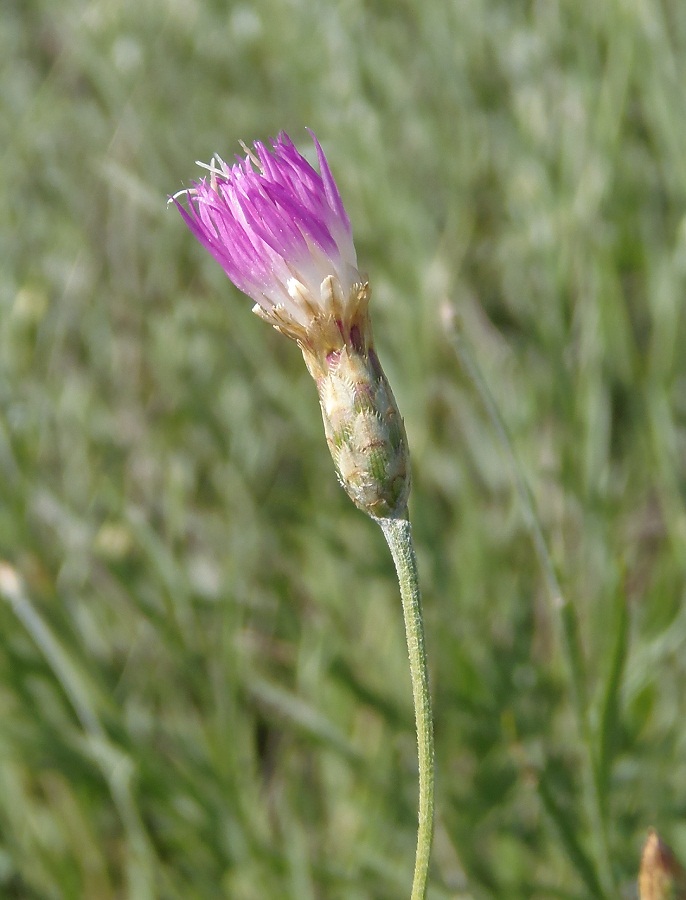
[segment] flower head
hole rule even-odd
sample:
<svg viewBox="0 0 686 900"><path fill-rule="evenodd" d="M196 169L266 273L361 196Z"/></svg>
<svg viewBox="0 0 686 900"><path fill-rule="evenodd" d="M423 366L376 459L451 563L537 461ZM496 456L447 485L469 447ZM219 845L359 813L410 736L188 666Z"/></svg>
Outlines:
<svg viewBox="0 0 686 900"><path fill-rule="evenodd" d="M229 165L216 155L208 166L209 176L193 183L190 189L172 198L191 231L219 262L232 282L255 301L254 312L317 356L340 349L351 328L367 329L368 287L359 272L350 222L321 146L313 134L320 172L315 171L284 132L271 142L271 152L262 142L255 142L253 150L244 147L246 156ZM184 194L188 197L186 207L177 199Z"/></svg>
<svg viewBox="0 0 686 900"><path fill-rule="evenodd" d="M284 132L271 142L271 151L259 141L230 167L217 155L206 168L210 174L172 198L191 231L219 262L233 283L256 302L252 310L298 344L317 386L327 440L340 481L356 505L375 517L404 515L410 484L406 432L390 387L374 350L369 313L369 285L359 273L350 222L320 144L313 134L320 172L307 162ZM186 206L178 197L186 194Z"/></svg>

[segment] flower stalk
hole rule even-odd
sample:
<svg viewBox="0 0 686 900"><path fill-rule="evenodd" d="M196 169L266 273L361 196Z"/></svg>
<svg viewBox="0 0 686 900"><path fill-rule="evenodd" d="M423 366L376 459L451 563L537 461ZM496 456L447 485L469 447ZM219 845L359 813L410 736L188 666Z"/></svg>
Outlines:
<svg viewBox="0 0 686 900"><path fill-rule="evenodd" d="M419 780L418 834L411 900L423 900L426 893L430 855L433 837L435 764L434 753L433 721L424 632L422 608L417 566L411 531L411 525L408 519L386 518L378 520L391 552L396 569L401 593L412 684L418 748Z"/></svg>
<svg viewBox="0 0 686 900"><path fill-rule="evenodd" d="M232 166L216 155L209 165L201 164L210 174L171 198L190 230L223 267L230 280L254 301L253 312L298 344L310 374L316 383L326 438L339 481L355 504L381 525L395 563L402 598L416 715L419 759L419 827L412 900L424 900L433 830L434 753L432 719L417 568L407 511L410 482L409 453L404 425L391 389L375 351L369 312L370 289L367 279L359 272L350 222L321 147L313 135L319 166L319 173L303 158L283 132L272 143L271 151L259 142Z"/></svg>

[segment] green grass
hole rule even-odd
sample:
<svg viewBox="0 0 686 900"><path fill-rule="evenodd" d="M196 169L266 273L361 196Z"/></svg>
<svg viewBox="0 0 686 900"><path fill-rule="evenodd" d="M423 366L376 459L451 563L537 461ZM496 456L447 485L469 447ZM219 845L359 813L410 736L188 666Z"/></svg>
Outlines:
<svg viewBox="0 0 686 900"><path fill-rule="evenodd" d="M296 347L260 322L165 202L197 174L193 162L284 129L309 153L308 125L322 140L353 222L358 256L371 278L376 344L407 424L413 459L412 514L423 585L436 718L438 826L429 898L632 898L641 842L651 824L686 858L686 507L686 5L672 0L577 2L258 0L237 5L187 0L8 0L0 29L0 552L7 595L15 571L23 586L0 606L0 893L9 899L392 900L409 895L416 828L416 756L410 686L398 591L383 537L336 485L311 382ZM532 498L567 609L552 603L510 457L444 323L447 302L501 414Z"/></svg>

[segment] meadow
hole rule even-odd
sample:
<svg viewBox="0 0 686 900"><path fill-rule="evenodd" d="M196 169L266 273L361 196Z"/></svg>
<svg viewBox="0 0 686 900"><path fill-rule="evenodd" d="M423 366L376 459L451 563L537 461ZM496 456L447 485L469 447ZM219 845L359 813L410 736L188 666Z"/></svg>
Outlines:
<svg viewBox="0 0 686 900"><path fill-rule="evenodd" d="M397 584L383 537L336 484L314 388L296 347L261 322L165 201L199 174L194 163L284 131L314 160L306 126L320 138L352 221L359 262L370 278L376 345L406 422L412 457L411 511L422 581L436 729L437 827L428 900L632 900L642 843L651 825L686 859L686 315L686 5L676 0L253 0L4 0L0 33L0 831L0 896L13 900L394 900L409 896L416 829L416 747L407 658Z"/></svg>

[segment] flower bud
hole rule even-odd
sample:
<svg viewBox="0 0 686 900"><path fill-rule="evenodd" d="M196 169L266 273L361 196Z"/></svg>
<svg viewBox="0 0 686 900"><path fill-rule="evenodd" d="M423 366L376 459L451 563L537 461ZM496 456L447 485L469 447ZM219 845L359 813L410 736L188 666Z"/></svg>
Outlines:
<svg viewBox="0 0 686 900"><path fill-rule="evenodd" d="M657 832L651 829L643 849L639 879L639 888L640 900L684 900L686 896L686 872L677 860L669 847L662 841Z"/></svg>
<svg viewBox="0 0 686 900"><path fill-rule="evenodd" d="M355 504L369 515L377 518L402 516L406 510L410 486L409 454L405 428L390 386L373 347L364 342L372 336L353 326L352 332L341 346L328 352L316 380L326 437L339 481Z"/></svg>

